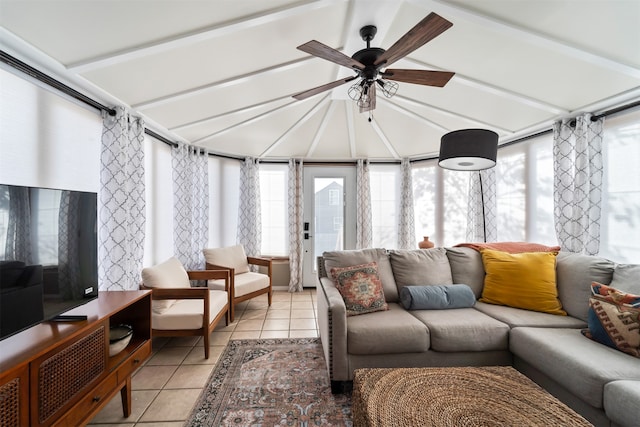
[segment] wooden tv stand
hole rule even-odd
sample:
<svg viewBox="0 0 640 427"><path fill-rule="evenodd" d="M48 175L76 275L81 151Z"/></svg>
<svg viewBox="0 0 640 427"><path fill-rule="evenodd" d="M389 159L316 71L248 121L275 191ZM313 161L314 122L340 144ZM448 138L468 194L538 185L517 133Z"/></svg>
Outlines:
<svg viewBox="0 0 640 427"><path fill-rule="evenodd" d="M87 320L71 322L44 322L0 342L0 426L69 426L86 425L120 390L125 418L131 413L131 375L151 353L151 291L119 291L115 292L100 292L98 298L67 313L71 315L87 315ZM109 356L109 327L124 324L133 326L133 336L127 347L117 355Z"/></svg>

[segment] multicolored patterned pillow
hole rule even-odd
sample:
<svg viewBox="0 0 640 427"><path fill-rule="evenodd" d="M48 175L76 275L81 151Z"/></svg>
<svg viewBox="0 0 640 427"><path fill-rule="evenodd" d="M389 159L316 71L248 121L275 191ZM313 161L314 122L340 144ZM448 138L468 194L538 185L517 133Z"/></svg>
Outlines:
<svg viewBox="0 0 640 427"><path fill-rule="evenodd" d="M385 300L381 281L378 274L377 263L372 261L371 263L341 268L331 268L330 273L337 288L343 298L345 303L347 316L353 316L372 312L388 310L388 306Z"/></svg>
<svg viewBox="0 0 640 427"><path fill-rule="evenodd" d="M593 340L636 357L640 357L640 296L626 293L606 285L594 282L591 286L592 296L589 301L588 322L588 329L582 330L583 335Z"/></svg>

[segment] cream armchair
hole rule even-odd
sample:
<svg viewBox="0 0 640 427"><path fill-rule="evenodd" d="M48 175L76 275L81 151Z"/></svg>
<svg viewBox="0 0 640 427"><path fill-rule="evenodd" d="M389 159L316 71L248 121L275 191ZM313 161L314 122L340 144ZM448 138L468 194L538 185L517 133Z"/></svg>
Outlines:
<svg viewBox="0 0 640 427"><path fill-rule="evenodd" d="M272 263L270 259L246 256L244 249L242 245L236 245L231 247L208 249L203 250L206 262L206 269L225 269L229 271L230 275L230 284L229 288L230 296L230 319L233 323L235 315L235 305L243 301L245 301L266 293L268 296L268 305L271 306L272 300ZM250 271L250 265L254 265L267 267L267 274L259 273ZM209 281L209 289L221 289L224 284L221 280Z"/></svg>
<svg viewBox="0 0 640 427"><path fill-rule="evenodd" d="M220 321L225 318L227 326L230 322L229 317L230 296L229 292L230 280L228 270L222 270L186 271L178 259L173 257L160 264L142 270L143 289L152 289L152 335L163 337L186 336L203 336L205 358L209 359L210 343L210 335ZM191 287L190 280L218 280L222 283L221 290L211 290L206 287Z"/></svg>

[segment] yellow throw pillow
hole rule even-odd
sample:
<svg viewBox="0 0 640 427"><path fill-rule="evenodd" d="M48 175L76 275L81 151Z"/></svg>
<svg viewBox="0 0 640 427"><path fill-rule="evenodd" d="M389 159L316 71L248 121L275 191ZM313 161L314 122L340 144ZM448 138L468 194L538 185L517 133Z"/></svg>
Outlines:
<svg viewBox="0 0 640 427"><path fill-rule="evenodd" d="M543 252L514 254L487 249L480 249L486 274L482 296L480 300L487 303L507 306L559 315L568 315L563 309L559 299L556 283L556 258L557 252Z"/></svg>

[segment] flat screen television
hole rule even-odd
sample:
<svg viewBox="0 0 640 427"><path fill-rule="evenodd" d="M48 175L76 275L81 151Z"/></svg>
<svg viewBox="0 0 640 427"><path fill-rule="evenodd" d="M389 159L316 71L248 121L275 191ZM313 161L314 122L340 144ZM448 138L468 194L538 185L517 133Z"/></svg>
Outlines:
<svg viewBox="0 0 640 427"><path fill-rule="evenodd" d="M98 292L97 239L97 194L90 192L0 184L0 340L43 321L58 320L74 320L71 316L65 318L64 313L97 297Z"/></svg>

